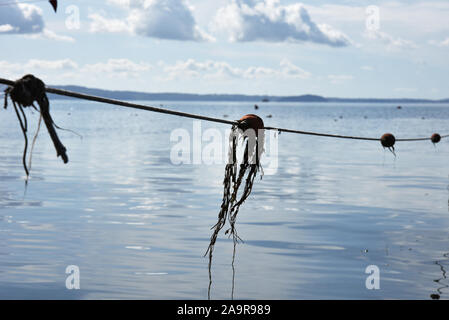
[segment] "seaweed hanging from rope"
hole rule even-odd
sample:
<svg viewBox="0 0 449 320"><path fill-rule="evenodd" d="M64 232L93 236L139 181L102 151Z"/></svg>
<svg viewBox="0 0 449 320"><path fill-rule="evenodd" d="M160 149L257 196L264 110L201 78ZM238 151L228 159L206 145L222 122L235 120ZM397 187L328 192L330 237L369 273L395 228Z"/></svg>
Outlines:
<svg viewBox="0 0 449 320"><path fill-rule="evenodd" d="M229 139L229 148L228 163L225 168L225 176L223 182L224 187L223 198L220 211L218 215L218 222L212 227L213 231L208 248L205 255L209 254L209 284L208 295L210 299L210 289L212 282L211 270L214 247L219 233L228 221L231 227L224 232L230 236L232 236L234 244L233 263L234 265L236 244L242 241L237 232L235 225L237 217L240 207L249 196L252 190L255 178L257 174L262 168L260 162L260 158L263 152L264 140L264 125L262 119L255 115L250 114L241 118L238 122L238 124L233 126ZM242 145L244 149L242 162L238 165L237 152L238 140L242 138ZM245 181L243 190L239 198L238 192L244 180Z"/></svg>
<svg viewBox="0 0 449 320"><path fill-rule="evenodd" d="M64 163L68 163L68 158L65 147L61 142L56 132L55 128L59 128L54 122L50 114L48 97L45 92L45 85L43 81L29 74L16 81L13 85L5 89L4 106L5 110L7 107L7 98L10 97L24 137L25 143L23 153L22 161L26 176L26 183L29 177L31 164L31 153L28 166L26 160L28 145L28 139L27 135L28 127L27 118L23 108L31 107L40 113L40 117L37 130L33 140L32 148L33 148L39 131L41 119L43 119L51 139L57 152L57 156L62 158ZM34 101L38 103L39 109L34 105Z"/></svg>

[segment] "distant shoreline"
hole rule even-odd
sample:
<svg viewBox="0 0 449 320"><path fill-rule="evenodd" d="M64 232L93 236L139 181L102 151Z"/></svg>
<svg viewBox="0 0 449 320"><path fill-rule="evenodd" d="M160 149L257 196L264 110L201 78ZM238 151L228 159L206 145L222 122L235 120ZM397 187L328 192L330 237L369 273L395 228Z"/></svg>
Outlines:
<svg viewBox="0 0 449 320"><path fill-rule="evenodd" d="M196 101L250 102L258 104L263 104L269 102L319 102L326 103L330 102L353 103L393 103L398 105L406 103L449 103L449 98L436 100L428 99L392 98L344 98L326 97L308 94L295 96L281 96L259 95L229 94L201 94L179 93L151 93L132 91L122 91L98 89L72 85L48 85L50 87L113 99L122 100L137 100L160 101ZM73 98L51 94L47 95L52 99L60 99L69 100ZM0 86L1 91L3 91L2 86Z"/></svg>

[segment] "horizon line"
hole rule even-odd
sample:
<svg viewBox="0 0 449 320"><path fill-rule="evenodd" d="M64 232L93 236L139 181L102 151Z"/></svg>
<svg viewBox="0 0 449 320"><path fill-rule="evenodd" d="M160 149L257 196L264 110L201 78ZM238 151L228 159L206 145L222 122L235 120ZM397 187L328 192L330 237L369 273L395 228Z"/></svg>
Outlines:
<svg viewBox="0 0 449 320"><path fill-rule="evenodd" d="M381 97L377 98L369 97L342 97L328 96L310 93L281 95L282 94L256 94L234 93L197 93L187 92L165 91L156 92L140 91L118 89L120 90L98 88L94 87L89 87L73 84L69 84L65 85L49 85L52 87L77 87L85 89L104 91L111 93L129 93L153 95L161 95L165 94L178 95L207 96L232 96L255 97L263 99L266 98L283 99L288 98L311 97L334 100L383 100L404 101L409 100L413 101L444 102L449 102L449 97L443 98L415 98L403 97L399 98L389 97ZM314 101L317 102L329 102L327 101ZM279 102L289 102L287 101L276 101Z"/></svg>

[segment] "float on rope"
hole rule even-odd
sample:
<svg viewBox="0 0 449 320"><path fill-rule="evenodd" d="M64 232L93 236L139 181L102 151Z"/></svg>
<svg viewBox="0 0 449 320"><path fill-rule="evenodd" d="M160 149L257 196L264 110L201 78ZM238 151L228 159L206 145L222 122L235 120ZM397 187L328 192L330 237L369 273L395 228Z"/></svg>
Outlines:
<svg viewBox="0 0 449 320"><path fill-rule="evenodd" d="M386 148L388 148L395 156L395 152L394 145L396 141L396 139L394 135L390 133L386 133L381 136L380 141L383 147Z"/></svg>
<svg viewBox="0 0 449 320"><path fill-rule="evenodd" d="M432 143L434 143L435 144L440 142L441 140L441 135L437 133L433 133L435 134L432 134L431 139Z"/></svg>

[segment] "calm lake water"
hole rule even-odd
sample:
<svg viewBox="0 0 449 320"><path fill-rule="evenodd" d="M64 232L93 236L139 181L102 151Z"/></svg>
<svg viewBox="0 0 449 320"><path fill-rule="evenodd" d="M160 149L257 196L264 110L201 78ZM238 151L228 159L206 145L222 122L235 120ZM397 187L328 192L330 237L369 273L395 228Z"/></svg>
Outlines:
<svg viewBox="0 0 449 320"><path fill-rule="evenodd" d="M51 106L55 123L83 135L83 140L67 131L57 132L67 149L70 162L65 166L57 156L44 126L34 149L31 178L26 189L22 164L23 137L12 108L0 111L0 299L208 299L208 259L203 257L220 208L223 189L224 162L216 164L173 164L170 155L177 142L169 140L174 129L183 129L189 133L193 160L194 129L199 123L190 119L80 101L52 100ZM449 282L445 274L449 267L449 175L449 138L435 146L429 142L396 143L396 157L375 141L352 141L282 133L272 144L278 143L277 172L256 179L251 196L241 208L237 221L238 232L244 241L236 247L234 299L430 299L430 294L439 294L443 300L449 298ZM342 134L378 137L390 131L398 138L429 136L434 132L449 134L449 105L406 105L400 110L391 104L260 103L257 112L268 126ZM233 274L232 263L233 242L221 233L213 255L211 299L231 299ZM182 102L160 102L171 109L231 119L255 112L254 103ZM66 289L66 268L74 264L80 269L80 290ZM371 265L378 266L380 273L380 290L368 290L365 285L368 275L364 270ZM215 127L225 145L227 125L200 122L202 132ZM39 117L28 110L31 140ZM159 102L145 102L158 107ZM206 139L200 149L208 146Z"/></svg>

